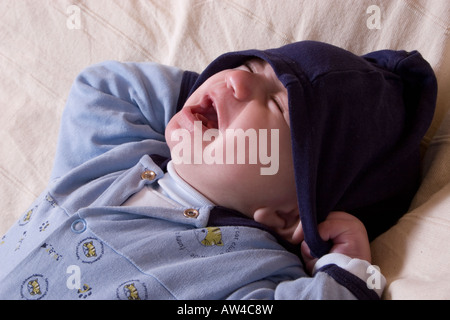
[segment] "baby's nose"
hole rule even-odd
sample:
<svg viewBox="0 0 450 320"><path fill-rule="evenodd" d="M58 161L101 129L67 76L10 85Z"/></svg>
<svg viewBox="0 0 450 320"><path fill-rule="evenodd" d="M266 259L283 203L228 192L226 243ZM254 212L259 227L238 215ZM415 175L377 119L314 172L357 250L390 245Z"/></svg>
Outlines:
<svg viewBox="0 0 450 320"><path fill-rule="evenodd" d="M247 101L253 99L258 88L257 81L255 81L255 75L246 71L240 70L233 70L228 73L226 78L227 86L230 90L231 89L235 98L240 101Z"/></svg>

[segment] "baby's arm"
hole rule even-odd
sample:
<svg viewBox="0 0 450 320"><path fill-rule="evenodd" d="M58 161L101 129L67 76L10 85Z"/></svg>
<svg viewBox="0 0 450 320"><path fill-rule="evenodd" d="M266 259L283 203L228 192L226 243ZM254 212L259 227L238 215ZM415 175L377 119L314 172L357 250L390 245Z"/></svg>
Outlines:
<svg viewBox="0 0 450 320"><path fill-rule="evenodd" d="M52 179L62 176L70 170L115 148L125 143L135 143L136 157L140 157L145 151L143 146L137 144L142 141L165 141L164 136L165 126L175 112L183 72L179 69L152 63L122 63L114 61L107 61L89 67L82 71L76 79L71 89L62 118L57 151L52 175ZM130 162L136 162L129 153Z"/></svg>

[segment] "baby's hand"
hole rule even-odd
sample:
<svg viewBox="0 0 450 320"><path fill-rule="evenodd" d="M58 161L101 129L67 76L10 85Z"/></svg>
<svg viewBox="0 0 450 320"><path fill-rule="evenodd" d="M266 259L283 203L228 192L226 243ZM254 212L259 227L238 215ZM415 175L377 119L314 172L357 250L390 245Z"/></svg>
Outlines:
<svg viewBox="0 0 450 320"><path fill-rule="evenodd" d="M371 262L371 258L370 245L365 227L361 221L354 216L344 212L331 212L328 216L326 220L318 225L318 230L322 239L326 241L331 240L333 244L330 253L341 253L353 258L357 258ZM301 246L302 255L306 265L306 270L311 274L317 259L311 256L309 248L304 240Z"/></svg>

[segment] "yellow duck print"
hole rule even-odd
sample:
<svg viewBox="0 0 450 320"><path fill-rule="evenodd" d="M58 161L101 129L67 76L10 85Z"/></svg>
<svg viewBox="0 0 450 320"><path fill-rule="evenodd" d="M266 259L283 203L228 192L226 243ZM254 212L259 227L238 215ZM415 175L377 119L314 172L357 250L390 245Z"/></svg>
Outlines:
<svg viewBox="0 0 450 320"><path fill-rule="evenodd" d="M93 245L93 241L88 242L84 243L83 244L83 253L84 253L86 257L95 257L97 256L95 246Z"/></svg>
<svg viewBox="0 0 450 320"><path fill-rule="evenodd" d="M37 295L38 295L42 294L40 288L39 284L37 279L32 279L34 280L29 281L27 285L28 291L32 296Z"/></svg>
<svg viewBox="0 0 450 320"><path fill-rule="evenodd" d="M224 244L222 240L222 234L220 228L216 227L207 227L207 228L197 231L197 238L203 246L223 246Z"/></svg>
<svg viewBox="0 0 450 320"><path fill-rule="evenodd" d="M127 296L128 300L141 300L139 296L138 290L136 288L134 284L135 283L132 283L128 285L125 285L123 289L124 289L125 295Z"/></svg>

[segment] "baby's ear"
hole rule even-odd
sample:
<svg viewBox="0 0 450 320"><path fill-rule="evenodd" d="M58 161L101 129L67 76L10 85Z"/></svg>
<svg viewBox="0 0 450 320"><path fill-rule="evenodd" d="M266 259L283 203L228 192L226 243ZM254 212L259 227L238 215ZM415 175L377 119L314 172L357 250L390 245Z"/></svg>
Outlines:
<svg viewBox="0 0 450 320"><path fill-rule="evenodd" d="M286 240L294 244L299 244L303 239L303 232L299 216L298 209L293 210L288 212L282 212L282 211L267 207L263 207L265 208L260 208L255 211L253 218L255 221L265 225L273 230Z"/></svg>

